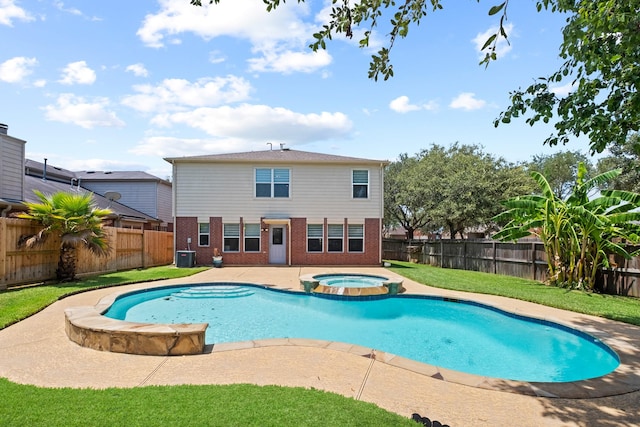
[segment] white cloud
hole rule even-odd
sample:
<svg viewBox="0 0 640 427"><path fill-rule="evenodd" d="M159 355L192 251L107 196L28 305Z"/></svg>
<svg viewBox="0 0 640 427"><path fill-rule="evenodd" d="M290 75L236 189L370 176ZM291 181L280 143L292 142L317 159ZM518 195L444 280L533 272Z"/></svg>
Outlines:
<svg viewBox="0 0 640 427"><path fill-rule="evenodd" d="M193 83L183 79L165 79L158 86L148 85L137 85L133 87L137 94L127 96L122 100L122 104L139 111L150 113L169 111L183 110L188 107L203 107L243 101L248 98L252 88L249 82L242 78L229 75L228 77L202 78Z"/></svg>
<svg viewBox="0 0 640 427"><path fill-rule="evenodd" d="M400 113L406 113L411 111L424 110L434 111L439 107L435 101L429 101L428 103L419 105L417 104L411 104L408 96L403 96L398 97L392 100L389 104L389 108L394 111Z"/></svg>
<svg viewBox="0 0 640 427"><path fill-rule="evenodd" d="M282 52L272 51L265 51L263 57L249 60L249 69L252 71L264 72L268 71L273 72L279 72L284 74L288 74L294 72L304 72L309 73L326 66L330 64L332 60L331 56L324 50L303 52L299 51L297 52L288 50Z"/></svg>
<svg viewBox="0 0 640 427"><path fill-rule="evenodd" d="M151 47L163 47L165 35L174 36L184 33L192 33L206 40L221 36L230 36L249 40L256 44L278 40L305 39L309 27L299 18L308 11L308 7L304 5L295 5L283 4L271 13L266 13L263 3L252 0L236 0L213 5L203 2L203 7L195 7L186 2L178 2L171 0L159 0L160 9L157 13L147 15L137 34L145 44Z"/></svg>
<svg viewBox="0 0 640 427"><path fill-rule="evenodd" d="M23 81L28 75L32 74L32 68L38 64L37 58L15 57L0 64L0 80L9 83L18 83Z"/></svg>
<svg viewBox="0 0 640 427"><path fill-rule="evenodd" d="M214 51L209 52L209 62L215 64L225 62L227 58L224 54L217 50L212 50Z"/></svg>
<svg viewBox="0 0 640 427"><path fill-rule="evenodd" d="M170 0L159 0L160 10L156 13L147 15L137 33L140 38L147 46L158 48L170 43L179 43L179 35L187 33L192 33L206 40L224 36L233 37L249 41L252 45L251 52L256 56L248 60L251 71L288 73L297 71L310 72L326 66L331 62L331 58L326 51L316 53L308 52L309 36L318 27L314 24L305 22L303 18L309 14L308 4L284 3L270 13L265 12L263 3L252 0L236 0L213 5L203 2L203 7L195 7L186 2L178 2ZM218 59L223 56L216 51L214 58Z"/></svg>
<svg viewBox="0 0 640 427"><path fill-rule="evenodd" d="M486 105L486 101L475 98L475 93L465 92L460 94L452 100L449 106L454 109L463 109L468 111L480 109Z"/></svg>
<svg viewBox="0 0 640 427"><path fill-rule="evenodd" d="M306 114L298 113L284 108L272 107L265 105L256 105L244 104L237 107L222 106L217 108L199 108L192 111L158 115L153 120L153 124L169 126L173 124L182 124L205 132L212 137L221 138L235 138L240 140L258 142L263 145L267 141L277 141L293 145L336 138L345 138L350 135L352 128L352 123L346 115L338 112L334 113L327 112Z"/></svg>
<svg viewBox="0 0 640 427"><path fill-rule="evenodd" d="M86 129L92 129L96 127L122 127L126 124L116 116L114 112L108 110L109 102L108 98L97 98L90 101L85 100L85 98L71 94L61 94L56 101L56 105L48 105L43 108L45 111L45 116L47 120L74 124Z"/></svg>
<svg viewBox="0 0 640 427"><path fill-rule="evenodd" d="M233 152L240 152L254 150L264 150L266 147L263 141L253 143L235 138L214 138L210 139L190 138L180 138L169 136L151 136L146 138L135 147L129 151L135 155L144 155L166 157L176 157L214 153Z"/></svg>
<svg viewBox="0 0 640 427"><path fill-rule="evenodd" d="M556 96L560 97L564 97L568 95L574 89L574 85L571 83L567 83L567 84L560 86L553 86L549 88L550 92L554 93Z"/></svg>
<svg viewBox="0 0 640 427"><path fill-rule="evenodd" d="M59 82L66 85L81 84L93 84L96 79L96 75L95 71L88 67L85 61L76 61L78 62L70 63L64 68L62 76Z"/></svg>
<svg viewBox="0 0 640 427"><path fill-rule="evenodd" d="M5 25L11 27L13 26L13 20L18 20L27 22L34 20L34 17L22 8L17 6L15 0L0 0L0 25Z"/></svg>
<svg viewBox="0 0 640 427"><path fill-rule="evenodd" d="M487 50L483 51L481 50L483 46L489 38L498 31L498 27L491 27L484 32L479 34L472 40L479 55L480 59L484 59L487 52ZM512 50L512 45L502 36L498 36L498 39L495 52L498 59L503 57ZM504 27L510 41L514 38L513 24L510 23L504 26Z"/></svg>
<svg viewBox="0 0 640 427"><path fill-rule="evenodd" d="M148 166L138 162L131 162L103 159L90 158L88 159L68 159L63 163L67 169L77 171L136 171L144 170L148 169Z"/></svg>
<svg viewBox="0 0 640 427"><path fill-rule="evenodd" d="M54 1L53 5L59 10L62 12L77 16L79 16L92 21L99 21L102 19L95 17L90 17L86 15L80 10L76 8L72 7L65 7L64 3L61 1Z"/></svg>
<svg viewBox="0 0 640 427"><path fill-rule="evenodd" d="M63 12L65 12L73 15L82 16L82 12L78 9L72 7L68 8L65 8L64 3L60 1L55 1L54 3L54 7Z"/></svg>
<svg viewBox="0 0 640 427"><path fill-rule="evenodd" d="M135 76L140 77L147 77L149 74L148 70L144 67L144 64L140 63L135 63L137 64L133 64L126 67L125 71L130 72L132 72Z"/></svg>

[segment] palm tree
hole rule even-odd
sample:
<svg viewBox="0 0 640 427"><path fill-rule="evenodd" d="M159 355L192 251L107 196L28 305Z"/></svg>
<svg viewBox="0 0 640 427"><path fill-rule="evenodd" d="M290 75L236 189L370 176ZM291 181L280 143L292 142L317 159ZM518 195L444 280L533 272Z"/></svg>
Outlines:
<svg viewBox="0 0 640 427"><path fill-rule="evenodd" d="M70 281L75 279L77 254L76 249L81 245L85 247L98 256L105 256L110 250L108 238L102 225L102 219L112 211L95 207L92 193L78 193L58 192L48 196L39 191L33 190L42 203L36 203L24 202L29 209L28 212L19 214L20 218L33 220L41 224L44 228L35 234L20 237L19 246L32 248L43 244L50 235L59 236L61 241L58 266L56 270L56 278L60 281Z"/></svg>

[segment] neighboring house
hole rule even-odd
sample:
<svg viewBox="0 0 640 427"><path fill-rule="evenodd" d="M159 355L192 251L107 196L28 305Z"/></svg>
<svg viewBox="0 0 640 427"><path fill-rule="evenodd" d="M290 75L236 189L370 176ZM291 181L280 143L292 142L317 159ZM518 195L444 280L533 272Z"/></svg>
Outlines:
<svg viewBox="0 0 640 427"><path fill-rule="evenodd" d="M407 240L407 230L402 226L394 226L384 231L383 236L388 239L401 240ZM439 239L441 234L439 233L425 233L420 230L414 230L413 240L432 240Z"/></svg>
<svg viewBox="0 0 640 427"><path fill-rule="evenodd" d="M225 264L238 265L379 265L382 259L383 174L387 161L365 159L283 149L240 153L171 158L164 159L173 165L173 200L175 223L175 246L177 250L194 250L198 264L211 264L214 249L221 249Z"/></svg>
<svg viewBox="0 0 640 427"><path fill-rule="evenodd" d="M41 202L34 193L34 189L48 195L61 191L91 192L80 185L80 181L75 172L47 164L47 160L43 163L25 159L25 141L9 136L7 126L0 123L0 216L6 217L27 209L23 202ZM163 221L153 216L117 201L114 197L108 198L92 190L95 205L101 208L108 208L112 210L112 214L107 217L107 224L117 227L156 230L163 229ZM168 201L163 201L164 205L171 202L169 189Z"/></svg>
<svg viewBox="0 0 640 427"><path fill-rule="evenodd" d="M161 231L173 231L172 194L172 186L170 182L141 171L81 171L74 174L82 186L98 194L109 196L116 192L119 202L153 217L161 220Z"/></svg>
<svg viewBox="0 0 640 427"><path fill-rule="evenodd" d="M67 184L66 190L81 188L93 192L97 200L107 200L112 209L121 206L128 208L114 221L113 226L128 228L140 228L167 231L172 229L171 208L171 184L161 179L143 172L130 172L126 171L112 172L76 172L32 160L27 159L25 163L25 174L29 176L38 177L45 181L53 181ZM158 200L157 181L165 182L169 189L164 188L166 184L161 184L164 190L162 203L164 212L169 206L168 221L166 212L164 220L151 213L159 211L154 202ZM91 176L98 175L96 182L82 178L86 175ZM109 178L101 179L102 175L109 177L114 174L115 179L112 183ZM130 176L132 181L127 183L125 177ZM28 194L32 193L31 189Z"/></svg>
<svg viewBox="0 0 640 427"><path fill-rule="evenodd" d="M104 225L122 228L141 229L158 229L161 221L155 218L149 216L130 207L108 199L98 193L93 193L93 200L95 205L100 208L107 208L111 210L111 214L105 217ZM26 175L25 178L25 187L29 190L25 193L24 202L41 203L41 201L33 192L34 189L48 195L58 192L78 192L83 193L92 192L87 189L51 179ZM27 209L23 205L22 210Z"/></svg>
<svg viewBox="0 0 640 427"><path fill-rule="evenodd" d="M10 213L12 209L20 209L24 191L24 178L23 165L25 153L25 141L12 137L7 134L8 126L0 123L0 216L6 216Z"/></svg>

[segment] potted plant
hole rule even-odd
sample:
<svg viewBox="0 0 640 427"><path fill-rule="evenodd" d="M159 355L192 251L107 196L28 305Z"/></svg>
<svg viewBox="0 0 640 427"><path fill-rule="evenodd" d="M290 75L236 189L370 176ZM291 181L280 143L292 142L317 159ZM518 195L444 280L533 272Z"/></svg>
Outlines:
<svg viewBox="0 0 640 427"><path fill-rule="evenodd" d="M215 268L219 268L222 267L223 258L218 248L214 248L213 259L213 265Z"/></svg>

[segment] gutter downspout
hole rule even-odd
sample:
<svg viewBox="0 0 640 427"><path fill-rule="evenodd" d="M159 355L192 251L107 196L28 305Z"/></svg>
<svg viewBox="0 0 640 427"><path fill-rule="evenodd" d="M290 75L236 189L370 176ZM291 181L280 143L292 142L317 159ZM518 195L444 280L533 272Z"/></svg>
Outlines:
<svg viewBox="0 0 640 427"><path fill-rule="evenodd" d="M7 217L8 212L12 210L12 205L8 205L1 211L0 216L0 217L4 217L3 218Z"/></svg>
<svg viewBox="0 0 640 427"><path fill-rule="evenodd" d="M379 249L379 261L382 265L383 261L383 234L384 210L384 163L380 163L380 184L381 188L380 209L380 230Z"/></svg>
<svg viewBox="0 0 640 427"><path fill-rule="evenodd" d="M176 220L177 204L176 189L177 173L175 164L173 160L170 161L172 168L172 206L173 228L173 237L174 259L174 265L178 266L177 265L177 258L176 254L177 242L177 218Z"/></svg>

